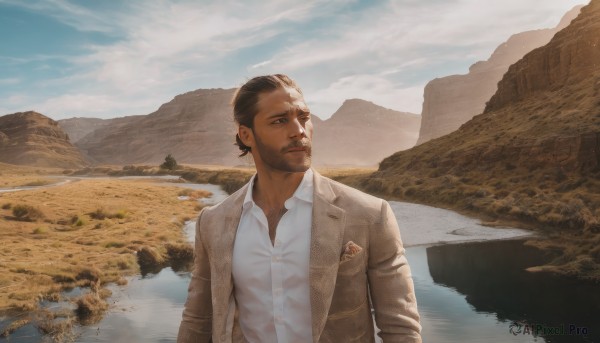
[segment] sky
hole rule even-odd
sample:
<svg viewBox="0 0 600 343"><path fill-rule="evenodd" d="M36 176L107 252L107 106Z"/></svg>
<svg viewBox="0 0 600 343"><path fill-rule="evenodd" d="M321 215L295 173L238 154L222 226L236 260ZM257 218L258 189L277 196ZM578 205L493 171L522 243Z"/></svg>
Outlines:
<svg viewBox="0 0 600 343"><path fill-rule="evenodd" d="M287 74L297 81L312 112L325 120L347 99L360 98L394 110L421 114L424 86L434 78L467 73L470 65L481 60L487 60L496 47L517 32L555 27L566 12L575 6L590 2L585 0L444 0L274 1L177 1L155 0L136 1L58 0L0 0L0 115L29 110L35 110L56 120L74 117L109 118L150 113L179 94L199 89L238 87L253 76L277 73Z"/></svg>

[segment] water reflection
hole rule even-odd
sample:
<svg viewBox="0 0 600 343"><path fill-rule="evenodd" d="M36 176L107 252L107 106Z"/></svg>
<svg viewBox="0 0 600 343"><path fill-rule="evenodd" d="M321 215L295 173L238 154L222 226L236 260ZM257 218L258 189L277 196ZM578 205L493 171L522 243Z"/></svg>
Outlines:
<svg viewBox="0 0 600 343"><path fill-rule="evenodd" d="M96 325L84 328L75 342L175 342L184 302L187 296L187 288L190 276L189 272L180 272L176 273L170 268L165 268L157 274L151 274L141 277L130 279L130 284L124 287L114 286L110 289L113 291L111 311Z"/></svg>
<svg viewBox="0 0 600 343"><path fill-rule="evenodd" d="M600 295L595 285L545 274L533 274L525 272L524 268L544 262L548 257L533 248L524 246L521 241L495 241L430 247L420 246L406 248L406 252L412 271L423 330L423 342L443 342L469 343L494 342L599 342ZM132 278L127 286L112 286L111 310L100 322L94 325L80 328L76 342L175 342L191 274L185 271L175 272L170 268L166 268L157 273ZM516 320L525 320L531 323L553 326L574 324L589 329L588 336L554 336L536 337L532 335L512 335L509 331L510 324ZM37 342L41 338L20 340L35 335L30 326L17 331L12 338L20 342Z"/></svg>
<svg viewBox="0 0 600 343"><path fill-rule="evenodd" d="M435 320L433 332L439 334L447 330L443 326L447 324L455 332L469 332L469 341L479 341L475 337L488 341L510 341L514 338L530 339L534 336L520 334L513 337L509 333L509 326L514 321L524 321L530 324L538 324L548 328L563 326L568 331L570 324L588 329L587 337L579 335L546 335L542 338L547 342L591 342L600 340L600 293L597 285L547 274L526 272L525 268L541 264L551 257L534 248L523 245L522 241L493 241L474 244L463 244L436 246L427 248L425 258L419 259L421 263L426 260L430 276L434 284L420 282L417 288L420 309L434 319L434 312L439 313L441 307L449 310L442 310L445 321ZM469 304L468 310L461 302L462 298ZM443 292L449 294L444 299L440 296ZM430 341L443 341L436 338ZM424 277L421 270L420 278ZM439 286L445 286L443 291Z"/></svg>

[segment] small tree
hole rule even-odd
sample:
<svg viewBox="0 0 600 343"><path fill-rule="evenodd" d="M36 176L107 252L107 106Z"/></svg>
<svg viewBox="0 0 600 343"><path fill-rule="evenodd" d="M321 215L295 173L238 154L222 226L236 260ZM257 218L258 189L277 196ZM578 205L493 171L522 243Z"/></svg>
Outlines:
<svg viewBox="0 0 600 343"><path fill-rule="evenodd" d="M165 162L160 166L162 169L175 170L178 166L176 161L174 157L173 158L171 154L168 154L165 158Z"/></svg>

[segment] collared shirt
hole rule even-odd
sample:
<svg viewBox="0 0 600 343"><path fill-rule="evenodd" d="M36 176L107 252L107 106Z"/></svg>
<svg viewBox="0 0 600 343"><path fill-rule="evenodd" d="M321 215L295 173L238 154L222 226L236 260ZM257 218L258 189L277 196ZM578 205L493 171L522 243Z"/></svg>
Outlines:
<svg viewBox="0 0 600 343"><path fill-rule="evenodd" d="M242 331L247 340L252 343L273 342L312 342L312 332L309 277L309 267L313 190L313 171L308 169L293 196L285 201L286 212L281 218L277 226L274 243L270 241L267 219L263 211L253 200L253 187L256 175L251 180L243 205L243 209L234 244L232 268L234 283L234 295L239 308L239 320Z"/></svg>

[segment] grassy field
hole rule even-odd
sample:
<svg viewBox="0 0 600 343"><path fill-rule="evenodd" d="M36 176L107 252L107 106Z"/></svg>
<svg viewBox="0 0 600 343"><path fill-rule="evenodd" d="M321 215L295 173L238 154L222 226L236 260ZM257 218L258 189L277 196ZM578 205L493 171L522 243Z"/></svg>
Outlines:
<svg viewBox="0 0 600 343"><path fill-rule="evenodd" d="M26 186L38 186L45 185L57 182L55 179L48 178L47 175L52 174L56 174L60 175L63 171L62 169L44 168L39 168L24 166L17 166L8 164L0 163L0 188L8 188Z"/></svg>
<svg viewBox="0 0 600 343"><path fill-rule="evenodd" d="M453 210L468 216L479 218L486 226L508 226L539 231L538 238L528 240L527 244L558 252L560 256L547 265L536 267L531 271L547 271L574 277L600 282L600 180L594 177L570 175L558 170L537 171L533 173L517 170L516 166L507 165L502 171L489 172L483 179L480 171L462 170L460 177L451 173L442 173L434 166L424 172L413 172L406 168L405 172L397 175L382 175L376 169L362 168L350 168L342 169L328 168L316 169L323 175L366 192L386 199L418 203ZM254 172L251 168L237 168L213 166L183 166L179 169L171 172L191 182L219 184L230 194L246 183ZM151 175L167 173L154 166L127 166L119 169L103 167L84 171L118 175Z"/></svg>
<svg viewBox="0 0 600 343"><path fill-rule="evenodd" d="M171 258L191 257L192 246L185 240L182 228L184 222L196 216L202 206L195 200L210 195L206 192L154 184L151 180L134 180L86 179L55 187L6 193L0 193L0 312L15 314L35 311L41 299L60 300L60 291L77 286L91 287L92 292L86 298L76 299L79 312L102 310L108 306L101 299L109 295L102 287L111 282L126 283L125 276L140 273L140 265L150 267L167 264ZM28 171L15 175L3 170L3 180L12 185L18 185L29 177L38 178L37 172L26 176ZM178 200L179 195L189 196L190 200ZM25 321L13 325L25 325Z"/></svg>

